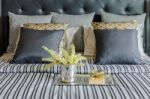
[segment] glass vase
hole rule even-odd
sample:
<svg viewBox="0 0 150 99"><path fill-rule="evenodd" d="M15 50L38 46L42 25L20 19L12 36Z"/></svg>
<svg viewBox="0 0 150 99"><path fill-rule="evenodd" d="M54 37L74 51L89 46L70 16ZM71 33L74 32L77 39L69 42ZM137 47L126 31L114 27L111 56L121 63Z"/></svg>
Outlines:
<svg viewBox="0 0 150 99"><path fill-rule="evenodd" d="M61 66L61 81L63 82L70 83L74 81L75 67L74 65L69 65L71 66Z"/></svg>

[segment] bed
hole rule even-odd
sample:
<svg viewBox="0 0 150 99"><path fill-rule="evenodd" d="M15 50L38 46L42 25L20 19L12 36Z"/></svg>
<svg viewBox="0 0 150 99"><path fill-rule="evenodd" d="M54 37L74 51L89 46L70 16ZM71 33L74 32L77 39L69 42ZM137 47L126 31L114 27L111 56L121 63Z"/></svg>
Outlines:
<svg viewBox="0 0 150 99"><path fill-rule="evenodd" d="M85 61L81 61L86 65L83 67L77 67L76 70L78 74L86 74L90 73L92 69L103 70L108 74L112 74L116 82L116 86L93 86L95 85L89 86L61 86L53 85L54 79L60 71L59 65L47 70L42 69L45 64L9 64L4 60L0 58L0 99L150 99L150 57L143 57L142 60L145 64L143 65L97 65L93 64L94 58L90 58ZM147 13L147 16L145 24L145 31L144 40L145 50L148 54L149 50L149 31L150 33L149 22L150 10L149 8L150 4L149 0L123 0L125 1L115 0L112 1L106 0L51 0L2 0L2 31L0 34L0 52L2 53L6 52L9 37L8 32L9 31L8 12L12 12L18 14L34 15L38 15L49 14L49 12L54 12L72 14L83 14L91 12L96 12L96 16L94 17L94 21L102 21L98 16L100 15L100 10L102 9L109 12L119 14L126 14L124 15L133 14L140 14L144 12Z"/></svg>
<svg viewBox="0 0 150 99"><path fill-rule="evenodd" d="M110 86L82 86L84 85L78 86L60 86L54 85L54 79L57 75L59 72L59 68L57 67L54 68L49 70L43 71L42 67L43 66L39 64L25 65L11 65L2 61L1 60L0 69L0 98L3 99L49 99L47 98L54 99L102 99L149 99L150 97L150 84L150 66L149 64L150 60L145 59L145 65L98 65L94 66L92 65L93 59L89 59L91 60L86 61L86 66L81 68L77 68L78 73L89 73L91 69L95 68L96 69L100 70L98 69L105 70L107 74L112 74L116 82L116 85ZM34 68L35 66L39 67L35 69Z"/></svg>

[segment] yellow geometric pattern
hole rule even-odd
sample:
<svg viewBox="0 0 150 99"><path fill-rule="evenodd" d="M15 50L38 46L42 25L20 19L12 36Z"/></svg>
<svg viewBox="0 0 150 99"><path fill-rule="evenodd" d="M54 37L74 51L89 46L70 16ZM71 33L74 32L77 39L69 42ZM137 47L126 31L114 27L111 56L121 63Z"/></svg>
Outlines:
<svg viewBox="0 0 150 99"><path fill-rule="evenodd" d="M104 30L105 29L109 29L107 30L112 29L116 29L120 30L129 29L137 29L138 25L137 21L133 20L135 21L123 22L93 22L92 25L94 29L94 30L99 29Z"/></svg>
<svg viewBox="0 0 150 99"><path fill-rule="evenodd" d="M24 24L23 27L25 28L37 30L66 30L68 26L68 24L64 24L54 23L26 23L28 24Z"/></svg>

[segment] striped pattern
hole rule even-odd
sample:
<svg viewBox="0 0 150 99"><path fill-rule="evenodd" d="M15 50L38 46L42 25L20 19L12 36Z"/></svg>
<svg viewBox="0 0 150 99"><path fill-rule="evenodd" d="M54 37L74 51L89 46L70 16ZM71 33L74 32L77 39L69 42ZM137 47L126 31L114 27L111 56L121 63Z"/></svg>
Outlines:
<svg viewBox="0 0 150 99"><path fill-rule="evenodd" d="M59 86L53 85L54 77L58 74L53 74L55 73L59 73L59 68L57 67L53 68L50 70L45 71L41 68L45 65L36 64L38 65L31 64L17 65L12 65L7 63L2 60L1 59L0 66L0 99L150 99L150 64L150 59L146 59L142 60L147 64L143 65L92 65L93 61L93 59L89 59L88 61L82 61L84 62L86 66L81 68L82 67L77 68L78 73L89 73L93 68L97 69L101 69L106 71L106 73L112 73L117 85L113 86ZM35 70L34 67L38 67Z"/></svg>
<svg viewBox="0 0 150 99"><path fill-rule="evenodd" d="M150 59L145 59L142 61L146 64L142 65L94 65L93 63L94 59L90 59L86 61L83 61L84 64L85 62L85 66L81 67L77 67L76 69L77 73L90 73L92 69L94 69L101 70L99 69L106 71L106 73L135 73L133 72L138 73L150 73ZM43 67L46 65L36 64L23 64L25 65L16 64L18 65L14 64L10 64L3 61L1 61L0 64L0 73L21 73L19 72L24 73L41 73L45 72L50 73L48 72L55 73L60 73L60 71L59 66L56 66L48 70L44 70Z"/></svg>
<svg viewBox="0 0 150 99"><path fill-rule="evenodd" d="M144 74L145 73L139 74L129 74L131 73L123 74L113 74L117 84L116 86L59 86L53 85L53 80L56 75L48 73L0 73L0 99L150 99L150 73Z"/></svg>

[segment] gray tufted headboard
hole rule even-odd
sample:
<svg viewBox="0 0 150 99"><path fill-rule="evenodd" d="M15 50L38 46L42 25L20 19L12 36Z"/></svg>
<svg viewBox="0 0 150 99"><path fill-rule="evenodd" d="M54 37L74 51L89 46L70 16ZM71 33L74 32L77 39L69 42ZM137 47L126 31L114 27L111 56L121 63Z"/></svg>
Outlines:
<svg viewBox="0 0 150 99"><path fill-rule="evenodd" d="M9 28L8 11L18 14L35 15L49 14L49 12L54 12L72 14L83 14L91 12L96 12L96 17L95 15L94 21L100 21L100 16L99 18L100 12L100 10L104 10L108 12L119 14L131 15L140 14L145 12L147 13L147 17L145 25L145 48L146 52L150 52L150 28L149 30L150 24L150 12L150 1L148 0L2 0L2 30L0 34L0 53L5 52L8 44L8 40L9 34L8 36Z"/></svg>

